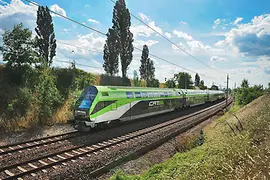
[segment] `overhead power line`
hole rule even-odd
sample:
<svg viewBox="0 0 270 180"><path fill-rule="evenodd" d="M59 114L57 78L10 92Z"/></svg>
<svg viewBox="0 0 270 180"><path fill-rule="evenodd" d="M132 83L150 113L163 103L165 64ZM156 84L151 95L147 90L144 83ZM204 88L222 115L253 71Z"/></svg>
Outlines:
<svg viewBox="0 0 270 180"><path fill-rule="evenodd" d="M175 43L165 36L163 35L159 32L150 26L142 20L130 12L130 15L142 23L156 33L169 42L173 45L175 46L182 51L197 61L207 66L212 69L216 70L216 71L220 72L221 71L217 69L212 67L209 65L200 60L185 50ZM111 2L116 3L114 0L110 0ZM227 73L225 72L224 72L225 74Z"/></svg>
<svg viewBox="0 0 270 180"><path fill-rule="evenodd" d="M83 47L78 47L78 46L67 43L60 40L58 40L55 42L62 44L63 44L77 48L81 48ZM103 52L91 50L91 49L84 48L85 50L99 54L103 55Z"/></svg>
<svg viewBox="0 0 270 180"><path fill-rule="evenodd" d="M105 36L107 36L106 33L104 33L98 30L86 25L81 23L66 16L63 16L63 15L51 10L49 10L50 12L55 14L67 20L71 21L84 27L94 31ZM197 73L196 72L187 68L182 67L174 63L157 56L158 55L156 55L149 53L150 55L159 59L166 62L181 68L193 73ZM24 0L36 6L38 6L40 5L36 3L29 0ZM202 76L207 77L211 79L215 79L214 78L206 76L206 75L199 73L197 74L200 74ZM134 50L135 49L142 51L143 50L134 46ZM156 32L156 30L155 30L149 26L147 24L147 26ZM162 36L163 35L157 32L158 34ZM130 13L133 17L134 15ZM145 25L147 23L145 23L142 21ZM115 1L110 0L113 2Z"/></svg>

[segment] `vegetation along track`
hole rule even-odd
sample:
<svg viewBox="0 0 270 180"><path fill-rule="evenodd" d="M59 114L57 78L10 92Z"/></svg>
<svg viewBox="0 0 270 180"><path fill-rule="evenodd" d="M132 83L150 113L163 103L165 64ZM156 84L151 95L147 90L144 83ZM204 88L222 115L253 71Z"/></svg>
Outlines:
<svg viewBox="0 0 270 180"><path fill-rule="evenodd" d="M14 164L4 167L0 168L0 179L9 179L22 178L26 176L35 178L36 173L44 173L48 172L50 168L57 169L57 166L61 165L66 166L71 163L74 163L79 160L83 160L89 157L94 156L98 154L98 152L109 151L113 151L115 147L119 147L122 144L140 139L147 136L151 136L151 134L163 131L165 128L169 128L176 127L178 123L184 120L188 122L185 125L179 128L178 133L188 129L214 114L224 107L226 103L222 102L213 106L180 118L179 118L147 128L140 130L115 138L92 145L85 145L79 146L69 149L60 151L26 161ZM90 175L97 175L108 169L120 159L118 158L105 163L101 166L93 168L90 173ZM165 139L172 135L172 134L166 136L159 140L160 142ZM192 118L192 121L188 120ZM193 118L196 117L196 120ZM231 102L232 100L228 101Z"/></svg>

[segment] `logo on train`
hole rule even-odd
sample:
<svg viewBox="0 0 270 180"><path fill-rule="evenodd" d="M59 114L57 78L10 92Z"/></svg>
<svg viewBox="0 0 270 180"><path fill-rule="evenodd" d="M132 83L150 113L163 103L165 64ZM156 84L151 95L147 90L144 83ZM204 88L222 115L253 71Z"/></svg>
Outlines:
<svg viewBox="0 0 270 180"><path fill-rule="evenodd" d="M150 107L155 106L163 105L165 103L162 101L150 101L149 104Z"/></svg>

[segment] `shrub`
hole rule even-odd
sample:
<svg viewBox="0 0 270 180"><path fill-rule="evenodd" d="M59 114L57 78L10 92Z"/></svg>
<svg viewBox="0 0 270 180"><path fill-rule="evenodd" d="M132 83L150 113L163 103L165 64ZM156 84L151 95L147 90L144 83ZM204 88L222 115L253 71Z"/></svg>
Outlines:
<svg viewBox="0 0 270 180"><path fill-rule="evenodd" d="M131 83L129 79L127 78L125 78L117 76L111 76L102 74L100 78L100 85L104 85L119 86L131 86Z"/></svg>
<svg viewBox="0 0 270 180"><path fill-rule="evenodd" d="M52 115L56 110L62 102L62 99L59 92L57 88L56 89L55 79L51 74L49 70L45 70L45 71L41 73L39 77L38 84L36 85L36 89L35 93L37 93L39 109L39 119L40 119L42 123L46 123L47 121Z"/></svg>

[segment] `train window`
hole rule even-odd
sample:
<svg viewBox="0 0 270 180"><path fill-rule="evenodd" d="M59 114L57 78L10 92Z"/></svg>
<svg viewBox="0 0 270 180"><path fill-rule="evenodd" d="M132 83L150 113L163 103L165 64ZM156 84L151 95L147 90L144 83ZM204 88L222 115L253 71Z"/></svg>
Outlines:
<svg viewBox="0 0 270 180"><path fill-rule="evenodd" d="M152 92L148 92L148 97L153 97L153 93Z"/></svg>
<svg viewBox="0 0 270 180"><path fill-rule="evenodd" d="M148 97L148 96L147 92L142 92L141 95L142 93L142 97Z"/></svg>
<svg viewBox="0 0 270 180"><path fill-rule="evenodd" d="M164 93L163 92L159 92L160 97L164 97Z"/></svg>
<svg viewBox="0 0 270 180"><path fill-rule="evenodd" d="M134 98L133 93L131 92L126 92L127 99L128 98Z"/></svg>
<svg viewBox="0 0 270 180"><path fill-rule="evenodd" d="M137 98L141 98L141 93L139 92L135 92L135 97Z"/></svg>
<svg viewBox="0 0 270 180"><path fill-rule="evenodd" d="M108 92L102 92L102 96L109 96Z"/></svg>
<svg viewBox="0 0 270 180"><path fill-rule="evenodd" d="M168 96L172 96L172 92L168 92Z"/></svg>
<svg viewBox="0 0 270 180"><path fill-rule="evenodd" d="M159 97L159 93L158 92L154 92L154 96L157 97Z"/></svg>

